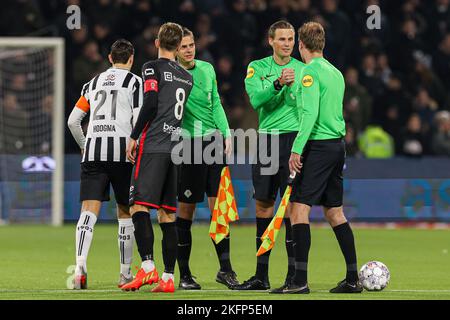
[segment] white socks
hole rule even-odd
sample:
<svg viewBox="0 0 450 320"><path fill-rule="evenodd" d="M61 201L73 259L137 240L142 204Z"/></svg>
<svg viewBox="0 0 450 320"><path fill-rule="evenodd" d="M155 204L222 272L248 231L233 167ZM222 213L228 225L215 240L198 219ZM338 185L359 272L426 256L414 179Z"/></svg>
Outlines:
<svg viewBox="0 0 450 320"><path fill-rule="evenodd" d="M119 224L118 235L118 242L120 257L120 271L124 276L129 277L131 276L131 266L133 255L134 233L134 226L131 218L126 219L118 219Z"/></svg>
<svg viewBox="0 0 450 320"><path fill-rule="evenodd" d="M168 273L164 272L161 278L164 282L166 282L170 280L168 279L172 279L173 282L174 280L174 274L172 273Z"/></svg>
<svg viewBox="0 0 450 320"><path fill-rule="evenodd" d="M81 214L77 224L76 231L76 261L77 267L76 271L80 272L79 268L83 268L87 272L86 262L93 236L94 226L97 220L96 214L88 211L81 212Z"/></svg>
<svg viewBox="0 0 450 320"><path fill-rule="evenodd" d="M150 272L155 269L155 265L153 260L146 260L141 262L141 268L143 268L146 273Z"/></svg>

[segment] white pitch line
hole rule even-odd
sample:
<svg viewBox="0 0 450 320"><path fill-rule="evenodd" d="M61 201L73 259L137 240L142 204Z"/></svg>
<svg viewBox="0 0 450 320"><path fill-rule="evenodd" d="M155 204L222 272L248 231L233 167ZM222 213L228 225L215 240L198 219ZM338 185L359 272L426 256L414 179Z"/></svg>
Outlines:
<svg viewBox="0 0 450 320"><path fill-rule="evenodd" d="M121 293L126 291L109 289L81 290L73 290L69 289L65 290L57 289L46 289L28 290L6 289L0 289L0 294L3 293L74 293L78 294L89 293ZM190 294L201 293L237 293L238 291L225 290L216 289L212 289L208 290L178 290L175 292L181 292ZM247 291L239 291L241 293L246 293L250 294L257 293L266 293L266 291L256 290L249 290ZM140 292L145 292L149 291L149 289L140 290ZM133 292L127 292L132 294ZM135 291L135 292L139 292L139 291Z"/></svg>
<svg viewBox="0 0 450 320"><path fill-rule="evenodd" d="M6 289L0 289L0 294L3 293L60 293L69 294L76 293L74 294L93 293L122 293L125 291L109 289L83 290L74 290L46 289L28 290ZM267 293L267 291L259 290L237 291L230 290L212 289L207 290L177 290L176 292L184 293L188 294L207 293L225 293L236 294L234 293L242 294ZM382 292L388 292L403 293L450 293L450 289L445 289L441 290L437 289L433 289L429 290L425 289L406 289L402 290L386 290ZM328 290L313 290L312 293L328 293ZM140 292L146 292L149 290L145 289ZM129 292L127 293L131 294L134 292Z"/></svg>
<svg viewBox="0 0 450 320"><path fill-rule="evenodd" d="M389 290L386 292L413 292L436 293L450 293L450 288L449 290L445 289L441 290L429 290L423 289L425 290L417 289L407 289L403 290Z"/></svg>
<svg viewBox="0 0 450 320"><path fill-rule="evenodd" d="M52 290L53 289L31 290L17 290L13 289L9 290L5 289L7 290L0 290L0 294L3 293L76 293L74 294L83 293L108 293L119 292L121 291L113 290L60 290L56 289Z"/></svg>

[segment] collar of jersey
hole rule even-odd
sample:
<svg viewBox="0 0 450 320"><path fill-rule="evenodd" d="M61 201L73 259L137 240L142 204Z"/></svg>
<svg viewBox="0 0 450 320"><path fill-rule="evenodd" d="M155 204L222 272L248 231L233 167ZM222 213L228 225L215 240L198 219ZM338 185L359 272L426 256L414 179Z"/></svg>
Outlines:
<svg viewBox="0 0 450 320"><path fill-rule="evenodd" d="M315 60L324 59L324 57L315 57L311 59L311 61Z"/></svg>
<svg viewBox="0 0 450 320"><path fill-rule="evenodd" d="M191 68L185 70L194 70L196 67L196 61L194 58L194 66Z"/></svg>
<svg viewBox="0 0 450 320"><path fill-rule="evenodd" d="M109 69L115 69L129 71L128 69L116 67L111 66Z"/></svg>
<svg viewBox="0 0 450 320"><path fill-rule="evenodd" d="M291 63L293 58L291 56L289 62L283 65L279 65L275 60L273 57L273 55L270 57L272 58L272 62L276 64L278 66L282 67L286 66Z"/></svg>

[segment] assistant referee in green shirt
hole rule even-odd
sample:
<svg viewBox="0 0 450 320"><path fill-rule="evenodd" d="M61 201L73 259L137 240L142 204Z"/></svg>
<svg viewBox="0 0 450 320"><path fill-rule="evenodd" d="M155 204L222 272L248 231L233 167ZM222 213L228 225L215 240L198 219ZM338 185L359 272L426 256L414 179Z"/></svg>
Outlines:
<svg viewBox="0 0 450 320"><path fill-rule="evenodd" d="M326 219L332 227L346 261L347 269L346 278L329 292L334 293L362 293L362 287L358 280L356 252L353 233L343 213L343 170L345 159L345 146L343 138L345 134L345 123L343 117L343 99L345 87L344 79L340 71L323 57L323 49L325 45L325 31L319 23L313 22L308 22L301 27L298 32L300 53L306 65L302 72L299 88L301 88L297 95L300 124L298 135L293 145L289 165L291 172L296 171L298 176L294 182L290 200L292 204L291 213L291 219L293 238L296 244L295 249L295 274L293 282L282 293L309 293L307 278L308 255L311 243L309 216L312 205L322 205Z"/></svg>
<svg viewBox="0 0 450 320"><path fill-rule="evenodd" d="M196 204L203 202L205 193L207 195L209 208L212 213L218 192L222 170L226 163L224 155L220 156L224 160L220 163L206 163L202 156L206 148L211 149L213 144L219 151L225 145L224 153L229 156L231 152L231 135L226 115L219 96L214 68L210 63L195 59L195 41L193 33L188 28L183 28L183 37L177 55L177 59L180 65L192 75L194 84L192 90L186 103L182 123L184 143L190 144L190 163L180 163L178 174L179 178L178 185L178 215L177 219L178 243L177 259L180 271L180 281L179 288L186 290L198 290L202 288L194 279L190 270L189 264L192 242L191 228ZM216 276L216 281L230 288L239 284L236 274L232 268L230 257L230 238L228 236L217 244L213 241L219 261L220 269ZM196 144L202 148L198 152L195 148ZM218 132L223 138L217 137Z"/></svg>

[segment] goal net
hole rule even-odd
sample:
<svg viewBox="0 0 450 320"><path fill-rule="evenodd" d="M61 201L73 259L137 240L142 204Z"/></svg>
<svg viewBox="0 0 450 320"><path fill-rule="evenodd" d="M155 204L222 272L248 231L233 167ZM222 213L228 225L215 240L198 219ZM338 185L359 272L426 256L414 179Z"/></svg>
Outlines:
<svg viewBox="0 0 450 320"><path fill-rule="evenodd" d="M0 38L0 223L49 223L55 225L63 224L63 208L64 182L63 178L64 140L64 56L64 41L58 38Z"/></svg>

